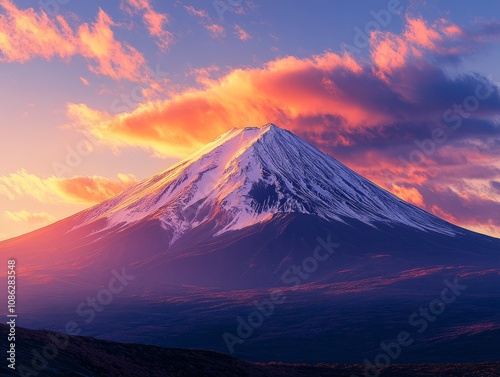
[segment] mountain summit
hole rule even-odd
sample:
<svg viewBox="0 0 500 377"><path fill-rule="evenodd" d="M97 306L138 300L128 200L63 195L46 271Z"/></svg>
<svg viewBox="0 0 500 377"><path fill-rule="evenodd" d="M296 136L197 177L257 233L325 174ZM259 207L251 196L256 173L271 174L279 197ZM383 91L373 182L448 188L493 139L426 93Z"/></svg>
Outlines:
<svg viewBox="0 0 500 377"><path fill-rule="evenodd" d="M100 219L106 219L104 230L117 226L124 227L146 219L158 219L171 236L170 243L174 242L184 233L208 222L214 223L215 235L243 228L270 220L276 216L293 213L311 215L330 221L358 220L366 224L401 224L418 229L452 235L457 231L450 224L396 197L357 174L330 156L323 153L290 132L271 124L260 127L233 128L191 156L168 169L86 212L83 224L88 224Z"/></svg>

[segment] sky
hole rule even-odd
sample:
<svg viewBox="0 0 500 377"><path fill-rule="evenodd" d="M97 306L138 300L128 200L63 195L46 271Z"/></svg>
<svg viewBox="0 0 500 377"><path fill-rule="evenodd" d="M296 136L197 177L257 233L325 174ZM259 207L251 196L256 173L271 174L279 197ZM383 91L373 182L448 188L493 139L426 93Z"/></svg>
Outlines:
<svg viewBox="0 0 500 377"><path fill-rule="evenodd" d="M500 68L500 5L495 1L348 1L232 0L198 1L123 0L110 2L65 0L0 0L0 107L1 111L0 168L0 240L23 234L83 210L168 167L233 127L259 126L271 122L286 128L397 196L455 224L482 233L500 237Z"/></svg>

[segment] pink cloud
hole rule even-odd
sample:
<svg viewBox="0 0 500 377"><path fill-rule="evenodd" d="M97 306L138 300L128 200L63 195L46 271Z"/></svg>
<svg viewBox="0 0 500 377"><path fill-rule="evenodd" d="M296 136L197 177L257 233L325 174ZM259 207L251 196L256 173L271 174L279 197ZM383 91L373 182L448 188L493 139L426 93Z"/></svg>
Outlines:
<svg viewBox="0 0 500 377"><path fill-rule="evenodd" d="M209 31L212 38L217 39L223 38L225 35L225 29L221 25L215 24L207 24L203 26Z"/></svg>
<svg viewBox="0 0 500 377"><path fill-rule="evenodd" d="M103 75L116 79L125 79L133 81L141 81L146 70L145 65L146 61L142 54L130 45L117 41L111 28L115 25L111 18L103 10L99 10L96 21L92 24L82 23L75 32L61 15L56 16L54 20L50 19L46 13L37 14L33 8L21 10L8 0L0 0L0 6L4 8L5 14L0 15L0 46L1 60L7 62L25 62L37 57L50 60L56 57L67 60L76 55L80 55L86 58L89 64L89 70L98 75Z"/></svg>
<svg viewBox="0 0 500 377"><path fill-rule="evenodd" d="M235 34L240 40L245 41L246 41L252 38L250 34L249 34L242 28L238 25L236 25L234 26L235 30Z"/></svg>
<svg viewBox="0 0 500 377"><path fill-rule="evenodd" d="M81 76L80 75L80 80L85 86L89 86L90 85L89 81L85 78Z"/></svg>
<svg viewBox="0 0 500 377"><path fill-rule="evenodd" d="M437 31L433 29L428 27L424 20L421 18L417 19L407 18L407 27L404 33L404 35L407 41L428 49L433 50L437 49L436 43L442 42L443 38Z"/></svg>
<svg viewBox="0 0 500 377"><path fill-rule="evenodd" d="M210 19L210 17L205 10L198 10L196 9L192 6L184 6L184 7L189 14L194 17L197 17L203 19Z"/></svg>
<svg viewBox="0 0 500 377"><path fill-rule="evenodd" d="M389 75L396 69L403 67L406 63L406 59L409 53L408 45L404 39L389 32L381 32L377 31L372 33L370 42L371 46L371 57L377 72L381 78L385 78Z"/></svg>
<svg viewBox="0 0 500 377"><path fill-rule="evenodd" d="M171 44L173 40L173 36L170 31L166 30L166 26L169 22L167 15L155 11L148 0L122 0L128 5L128 9L130 13L138 12L142 12L143 21L147 28L151 36L155 37L158 46L162 49L167 49Z"/></svg>

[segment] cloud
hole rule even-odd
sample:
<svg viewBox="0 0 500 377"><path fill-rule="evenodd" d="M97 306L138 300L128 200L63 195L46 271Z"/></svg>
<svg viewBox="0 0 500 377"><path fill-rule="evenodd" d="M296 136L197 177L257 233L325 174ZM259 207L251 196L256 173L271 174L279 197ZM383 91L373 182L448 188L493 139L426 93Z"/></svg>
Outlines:
<svg viewBox="0 0 500 377"><path fill-rule="evenodd" d="M127 44L118 42L114 37L111 27L115 25L111 19L103 10L99 10L96 22L92 25L84 24L80 26L78 32L81 54L90 60L96 62L88 67L94 73L104 75L116 79L127 79L131 81L141 81L143 77L145 62L144 57L134 48Z"/></svg>
<svg viewBox="0 0 500 377"><path fill-rule="evenodd" d="M455 132L447 125L447 137L455 142L473 135L495 135L498 128L492 120L500 106L498 91L488 79L475 74L448 75L444 69L423 57L412 54L412 59L406 59L410 54L405 39L388 33L379 34L375 31L372 35L374 65L359 64L351 55L328 52L308 58L284 57L271 61L259 68L236 69L214 80L208 73L214 66L195 76L201 86L172 93L167 100L143 102L136 110L113 116L106 112L92 109L83 104L68 104L68 113L76 127L99 138L105 143L115 146L137 146L154 150L158 155L181 156L204 144L220 133L233 126L257 125L273 121L321 144L326 139L330 147L350 147L362 144L374 146L391 143L394 158L402 152L417 148L415 141L428 138L432 129L443 125L443 114L449 110L456 115L463 102L480 88L483 92L490 85L490 97L481 101L478 108L462 117L460 132ZM429 46L428 40L437 41L436 36L418 41L417 46ZM418 20L409 30L426 27Z"/></svg>
<svg viewBox="0 0 500 377"><path fill-rule="evenodd" d="M15 212L8 211L4 211L5 216L10 220L16 222L20 223L35 224L46 224L55 221L55 217L45 212L31 212L24 210Z"/></svg>
<svg viewBox="0 0 500 377"><path fill-rule="evenodd" d="M408 187L392 184L390 191L395 195L407 202L414 204L421 207L425 207L423 197L419 191L414 187Z"/></svg>
<svg viewBox="0 0 500 377"><path fill-rule="evenodd" d="M89 86L90 85L89 81L85 78L81 76L80 75L80 80L85 86Z"/></svg>
<svg viewBox="0 0 500 377"><path fill-rule="evenodd" d="M90 24L84 22L76 28L72 28L64 17L58 14L53 20L44 12L39 14L32 8L21 10L8 0L0 0L0 5L5 11L0 16L0 61L7 62L26 62L38 57L49 60L57 57L67 61L77 54L87 59L89 70L98 75L103 75L117 80L122 79L134 81L142 81L146 72L145 59L141 53L131 46L115 39L114 34L111 28L116 25L107 13L100 9L95 22Z"/></svg>
<svg viewBox="0 0 500 377"><path fill-rule="evenodd" d="M443 217L449 221L472 230L500 237L500 224L498 221L498 214L500 210L500 202L498 199L499 193L494 194L492 191L469 187L462 181L457 179L453 184L445 185L447 184L434 185L432 181L424 190L426 191L424 194L432 212L438 216ZM457 186L461 186L463 191L456 191Z"/></svg>
<svg viewBox="0 0 500 377"><path fill-rule="evenodd" d="M8 0L0 0L0 5L4 10L4 14L0 14L0 43L1 61L6 62L25 62L35 57L41 57L47 60L57 57L64 59L68 59L78 52L78 43L73 31L63 17L59 16L52 19L45 13L37 14L33 8L22 10L18 9L13 3Z"/></svg>
<svg viewBox="0 0 500 377"><path fill-rule="evenodd" d="M263 124L270 120L277 120L280 115L291 119L304 113L322 113L327 109L341 109L352 122L382 120L382 116L366 113L363 108L355 102L345 101L341 93L335 93L331 79L328 79L328 73L333 72L342 75L359 72L362 68L349 56L342 57L331 52L305 60L289 57L270 62L262 69L235 70L220 79L206 81L203 89L194 89L175 94L168 100L144 103L133 111L114 116L106 112L92 109L84 104L68 104L68 115L75 127L93 135L104 143L115 146L137 146L150 149L163 156L182 156L205 144L232 126L256 125Z"/></svg>
<svg viewBox="0 0 500 377"><path fill-rule="evenodd" d="M235 30L235 34L240 40L245 41L246 41L252 38L253 37L249 34L242 28L238 25L236 25L234 26Z"/></svg>
<svg viewBox="0 0 500 377"><path fill-rule="evenodd" d="M220 39L224 37L225 35L225 29L221 25L215 24L205 24L204 26L210 33L211 38L218 39Z"/></svg>
<svg viewBox="0 0 500 377"><path fill-rule="evenodd" d="M212 20L208 13L204 10L199 10L191 6L184 6L184 8L192 17L197 18L199 22L205 29L209 31L211 38L216 39L221 39L225 37L226 33L224 27L218 24L212 22Z"/></svg>
<svg viewBox="0 0 500 377"><path fill-rule="evenodd" d="M186 77L194 77L198 83L208 87L212 84L214 80L212 78L213 75L220 71L220 66L212 65L207 67L197 68L192 69L185 74Z"/></svg>
<svg viewBox="0 0 500 377"><path fill-rule="evenodd" d="M437 44L441 42L443 38L438 31L432 28L428 27L425 21L421 18L407 18L407 27L404 33L404 37L408 42L416 44L417 46L432 50L437 50ZM446 33L448 35L455 35L453 26L447 26ZM450 30L452 31L450 34Z"/></svg>
<svg viewBox="0 0 500 377"><path fill-rule="evenodd" d="M137 182L136 178L132 175L128 175L118 174L118 180L112 180L101 176L75 177L59 181L58 184L60 190L69 201L79 202L92 204L101 202L120 193L129 187L136 184Z"/></svg>
<svg viewBox="0 0 500 377"><path fill-rule="evenodd" d="M400 36L390 32L375 31L370 34L370 43L371 57L378 75L382 78L386 78L395 69L406 66L412 61L422 59L425 55L429 60L453 63L459 62L463 57L474 53L489 40L500 35L500 29L495 22L478 22L475 30L463 29L448 20L441 18L430 24L421 17L406 16L406 25Z"/></svg>
<svg viewBox="0 0 500 377"><path fill-rule="evenodd" d="M407 57L409 53L408 47L404 40L400 37L388 32L378 32L378 31L371 34L371 57L378 75L385 80L387 75L391 75L395 69L405 66Z"/></svg>
<svg viewBox="0 0 500 377"><path fill-rule="evenodd" d="M430 207L429 212L451 223L453 223L457 224L457 220L454 216L449 213L445 211L437 205L434 205Z"/></svg>
<svg viewBox="0 0 500 377"><path fill-rule="evenodd" d="M155 11L148 0L123 0L122 4L126 4L125 9L132 13L138 12L142 13L143 21L147 29L151 36L155 37L157 45L162 49L167 49L173 41L173 36L170 31L166 30L166 26L169 22L167 15Z"/></svg>
<svg viewBox="0 0 500 377"><path fill-rule="evenodd" d="M210 17L205 10L198 10L196 9L192 6L184 6L184 7L189 14L194 17L196 17L202 19L210 19Z"/></svg>
<svg viewBox="0 0 500 377"><path fill-rule="evenodd" d="M430 127L440 125L444 112L474 93L478 85L486 85L487 79L470 75L451 78L443 71L429 64L410 65L399 68L394 81L385 81L350 56L326 52L311 58L284 57L269 62L261 68L236 69L217 79L199 75L202 88L191 88L171 95L169 99L141 104L137 109L114 116L104 111L94 110L83 104L68 104L68 113L75 127L100 139L107 144L115 146L137 146L154 150L158 155L181 156L194 150L233 126L258 125L272 121L290 129L326 148L364 144L390 143L393 151L406 155L400 147L417 149L412 140L429 138ZM463 122L461 132L448 135L450 139L481 132L493 136L496 132L495 126L488 120L500 107L500 98L495 90L488 100L483 100L473 115ZM482 129L467 125L484 118Z"/></svg>
<svg viewBox="0 0 500 377"><path fill-rule="evenodd" d="M100 176L76 176L69 178L58 178L53 176L46 178L41 178L24 170L20 170L7 176L0 176L0 194L7 197L12 200L22 197L29 197L41 202L59 203L63 202L70 203L74 203L93 204L101 202L113 196L118 194L127 188L137 183L137 179L133 175L119 174L115 180Z"/></svg>

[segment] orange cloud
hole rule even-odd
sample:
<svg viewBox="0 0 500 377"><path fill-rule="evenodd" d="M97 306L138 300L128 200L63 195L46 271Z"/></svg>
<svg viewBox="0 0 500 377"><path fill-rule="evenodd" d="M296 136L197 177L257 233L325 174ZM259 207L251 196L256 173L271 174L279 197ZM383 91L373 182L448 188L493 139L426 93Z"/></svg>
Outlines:
<svg viewBox="0 0 500 377"><path fill-rule="evenodd" d="M155 37L159 47L163 49L167 49L173 41L173 37L172 33L166 30L165 26L169 21L166 14L159 13L154 10L148 0L124 0L129 6L129 10L143 12L143 20L151 36Z"/></svg>
<svg viewBox="0 0 500 377"><path fill-rule="evenodd" d="M71 28L66 20L60 15L51 20L44 11L39 14L32 8L21 10L8 0L0 0L0 6L5 9L5 14L0 14L0 60L7 62L25 62L37 57L49 60L56 57L67 60L76 55L80 55L86 58L89 63L89 70L98 75L103 75L116 79L125 79L133 81L141 81L146 71L145 65L146 61L142 54L130 45L117 41L111 28L114 24L109 15L100 9L95 23L91 24L83 23L76 32Z"/></svg>
<svg viewBox="0 0 500 377"><path fill-rule="evenodd" d="M225 35L225 30L222 26L215 24L208 24L203 26L210 32L211 37L215 39L218 38L223 38Z"/></svg>
<svg viewBox="0 0 500 377"><path fill-rule="evenodd" d="M53 222L56 218L51 215L44 212L29 212L25 210L14 212L8 211L4 211L5 216L10 220L16 222L20 223L35 224L45 224Z"/></svg>
<svg viewBox="0 0 500 377"><path fill-rule="evenodd" d="M143 77L143 68L145 65L145 59L136 49L126 44L122 44L115 39L111 28L114 24L110 17L103 10L99 10L98 16L95 24L91 25L85 24L81 25L78 31L78 35L80 43L81 54L91 60L97 63L88 67L95 74L102 74L115 79L127 79L131 81L141 81Z"/></svg>
<svg viewBox="0 0 500 377"><path fill-rule="evenodd" d="M44 179L39 177L24 170L20 170L7 176L0 176L0 194L13 200L19 197L30 197L41 202L61 203L60 202L93 204L98 203L121 192L125 189L137 183L137 179L132 175L119 174L115 180L100 176L77 176L65 179L52 176Z"/></svg>
<svg viewBox="0 0 500 377"><path fill-rule="evenodd" d="M416 188L412 187L406 187L394 184L392 184L390 191L395 195L404 200L408 202L416 205L423 208L425 207L423 196L421 194Z"/></svg>
<svg viewBox="0 0 500 377"><path fill-rule="evenodd" d="M101 202L120 193L129 187L137 183L137 181L133 175L124 175L120 174L117 180L113 180L99 176L75 177L62 180L59 180L58 185L60 191L65 196L68 201L75 202L79 202L92 204Z"/></svg>
<svg viewBox="0 0 500 377"><path fill-rule="evenodd" d="M49 60L55 57L59 57L63 59L67 59L74 55L78 49L77 41L72 30L62 16L58 16L53 20L44 12L39 14L32 8L21 10L8 0L0 0L0 7L4 8L5 14L0 14L0 51L2 55L1 61L8 62L25 62L37 56Z"/></svg>
<svg viewBox="0 0 500 377"><path fill-rule="evenodd" d="M243 29L238 25L235 25L235 34L240 40L244 41L248 40L252 38L250 34L249 34Z"/></svg>
<svg viewBox="0 0 500 377"><path fill-rule="evenodd" d="M294 127L293 119L306 115L324 115L333 114L346 119L348 124L360 126L367 124L375 124L389 119L384 109L368 111L358 101L347 99L327 77L333 73L347 71L353 74L361 73L362 69L348 54L342 56L329 52L308 59L300 59L293 57L287 57L270 62L262 68L238 69L216 80L207 79L204 83L204 87L199 89L188 89L179 93L173 93L168 100L145 102L132 111L113 116L105 111L94 110L83 104L69 104L67 108L68 115L75 127L92 135L109 146L136 146L152 150L159 155L181 157L198 148L233 126L258 125L273 121L284 127Z"/></svg>
<svg viewBox="0 0 500 377"><path fill-rule="evenodd" d="M456 218L451 214L445 211L437 205L433 205L429 210L430 212L439 217L451 223L457 224L458 222ZM464 224L462 224L462 226L467 226Z"/></svg>

